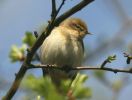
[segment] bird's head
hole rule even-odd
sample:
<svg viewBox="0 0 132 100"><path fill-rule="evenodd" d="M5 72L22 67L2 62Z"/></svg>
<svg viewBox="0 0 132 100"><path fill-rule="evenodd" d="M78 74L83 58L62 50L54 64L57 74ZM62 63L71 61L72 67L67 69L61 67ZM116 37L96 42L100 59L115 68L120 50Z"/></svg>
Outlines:
<svg viewBox="0 0 132 100"><path fill-rule="evenodd" d="M85 22L78 18L69 18L65 20L59 25L62 26L69 28L76 31L79 31L74 33L76 34L82 38L86 35L91 33L88 32L87 25L86 26Z"/></svg>

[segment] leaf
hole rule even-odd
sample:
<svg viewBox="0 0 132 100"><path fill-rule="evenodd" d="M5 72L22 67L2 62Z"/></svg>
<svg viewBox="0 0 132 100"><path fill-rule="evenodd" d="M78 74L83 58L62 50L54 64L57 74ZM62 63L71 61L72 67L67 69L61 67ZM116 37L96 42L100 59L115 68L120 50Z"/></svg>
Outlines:
<svg viewBox="0 0 132 100"><path fill-rule="evenodd" d="M124 83L120 80L116 81L112 84L113 89L117 91L118 91L122 88L123 84Z"/></svg>
<svg viewBox="0 0 132 100"><path fill-rule="evenodd" d="M61 88L60 86L61 90L63 90L63 94L67 94L67 93L69 90L70 85L72 81L73 80L66 79L68 80L62 80L61 84Z"/></svg>
<svg viewBox="0 0 132 100"><path fill-rule="evenodd" d="M78 89L74 94L76 98L81 99L86 98L90 98L92 94L91 91L91 89L86 87L85 88L79 87Z"/></svg>
<svg viewBox="0 0 132 100"><path fill-rule="evenodd" d="M105 71L94 71L95 78L96 77L99 79L104 79L106 77L104 77L105 75Z"/></svg>
<svg viewBox="0 0 132 100"><path fill-rule="evenodd" d="M78 73L77 76L73 82L71 86L72 92L73 90L73 95L77 98L82 99L87 98L91 96L91 92L90 88L89 88L85 86L84 87L84 83L88 78L88 76L86 75L82 75Z"/></svg>
<svg viewBox="0 0 132 100"><path fill-rule="evenodd" d="M78 73L72 84L72 88L73 87L77 86L85 82L88 78L88 76L86 75L82 75L79 73Z"/></svg>
<svg viewBox="0 0 132 100"><path fill-rule="evenodd" d="M36 40L36 38L31 34L33 33L28 31L26 32L25 33L25 37L23 39L23 43L27 44L30 48L34 43Z"/></svg>
<svg viewBox="0 0 132 100"><path fill-rule="evenodd" d="M44 97L45 99L46 100L64 100L64 96L60 95L56 90L54 85L51 80L50 77L46 76L48 77L42 78L37 78L32 75L30 75L25 79L24 83L23 83L26 88L30 89L35 92L39 95Z"/></svg>
<svg viewBox="0 0 132 100"><path fill-rule="evenodd" d="M110 63L115 60L116 60L116 55L112 55L114 56L108 56L107 61Z"/></svg>
<svg viewBox="0 0 132 100"><path fill-rule="evenodd" d="M20 47L20 48L15 45L14 44L11 48L9 55L9 57L11 60L11 62L22 61L24 57L24 52L26 49L26 45L22 45L22 47Z"/></svg>
<svg viewBox="0 0 132 100"><path fill-rule="evenodd" d="M70 89L72 92L73 97L78 98L76 99L80 99L89 98L91 96L91 92L90 88L89 88L85 86L84 87L84 82L89 78L85 75L77 74L77 75L70 88L70 85L72 81L70 80L63 80L61 86L60 86L63 93L58 93L60 92L56 91L56 89L54 85L51 80L51 78L47 76L44 78L42 77L38 78L34 77L36 76L30 75L23 81L25 85L26 88L31 90L37 93L36 95L38 96L38 95L42 97L46 100L67 100L68 96L67 98L67 94L69 91Z"/></svg>

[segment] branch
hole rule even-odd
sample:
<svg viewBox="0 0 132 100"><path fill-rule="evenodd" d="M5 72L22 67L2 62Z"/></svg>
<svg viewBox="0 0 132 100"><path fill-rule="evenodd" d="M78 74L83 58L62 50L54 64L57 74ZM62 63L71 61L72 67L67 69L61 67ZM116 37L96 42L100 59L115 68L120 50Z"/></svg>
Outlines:
<svg viewBox="0 0 132 100"><path fill-rule="evenodd" d="M53 19L56 14L57 10L56 12L56 1L54 0L52 0L52 8L51 19Z"/></svg>
<svg viewBox="0 0 132 100"><path fill-rule="evenodd" d="M62 2L57 10L56 9L56 4L55 0L52 0L52 8L51 21L48 21L54 24L54 22L59 12L64 4L66 0L62 0Z"/></svg>
<svg viewBox="0 0 132 100"><path fill-rule="evenodd" d="M62 20L67 18L75 13L79 11L90 3L94 1L95 0L83 0L78 4L76 5L72 8L67 11L63 14L58 17L55 21L55 25L57 26L58 25L62 22Z"/></svg>
<svg viewBox="0 0 132 100"><path fill-rule="evenodd" d="M132 56L128 55L130 54L124 53L124 57L126 57L127 58L126 63L129 64L130 64L131 60L132 60Z"/></svg>
<svg viewBox="0 0 132 100"><path fill-rule="evenodd" d="M116 60L116 55L112 55L114 56L108 56L107 59L105 59L103 63L102 63L100 67L82 67L84 66L80 67L59 67L55 65L40 65L42 64L36 65L31 64L27 65L31 67L28 67L28 69L35 68L50 69L50 70L54 69L63 70L69 70L67 71L74 70L101 70L110 71L115 73L119 72L130 73L132 74L132 69L130 68L129 70L119 69L115 69L106 67L104 66L108 63L110 63L115 60Z"/></svg>
<svg viewBox="0 0 132 100"><path fill-rule="evenodd" d="M37 31L34 31L34 35L37 39L39 35L38 35Z"/></svg>
<svg viewBox="0 0 132 100"><path fill-rule="evenodd" d="M61 15L61 16L56 19L54 23L51 21L51 23L49 23L47 27L43 33L39 36L33 46L29 49L26 57L23 63L24 64L22 64L20 69L16 75L16 77L12 85L7 93L2 99L3 100L10 100L14 95L18 89L19 86L27 70L27 64L28 66L31 62L34 55L37 50L41 45L45 39L50 33L53 28L58 25L64 20L75 13L80 10L87 5L93 1L95 0L84 0L69 10L65 13Z"/></svg>
<svg viewBox="0 0 132 100"><path fill-rule="evenodd" d="M66 0L62 0L62 2L57 11L56 14L57 15L64 4Z"/></svg>
<svg viewBox="0 0 132 100"><path fill-rule="evenodd" d="M104 68L107 63L111 63L112 61L116 60L116 55L112 55L114 56L108 56L106 60L103 60L105 61L101 64L101 68Z"/></svg>
<svg viewBox="0 0 132 100"><path fill-rule="evenodd" d="M103 68L99 67L85 66L87 67L80 66L82 67L68 67L68 70L103 70L108 71L116 73L115 74L119 72L128 73L132 74L132 70L128 69L130 70L118 69L109 68L107 67L108 68L104 67ZM52 69L51 70L53 69L63 70L67 69L63 67L58 67L55 65L39 65L41 64L35 65L31 64L29 66L31 67L28 67L28 69L37 68Z"/></svg>

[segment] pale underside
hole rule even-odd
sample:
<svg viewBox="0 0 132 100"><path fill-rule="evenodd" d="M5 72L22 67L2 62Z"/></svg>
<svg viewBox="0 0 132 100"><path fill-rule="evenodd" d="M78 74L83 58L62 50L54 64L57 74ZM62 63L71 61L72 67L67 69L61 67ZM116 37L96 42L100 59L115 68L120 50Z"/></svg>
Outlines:
<svg viewBox="0 0 132 100"><path fill-rule="evenodd" d="M70 31L68 30L59 30L59 26L58 28L55 28L52 32L46 39L43 43L40 50L40 55L41 53L40 58L42 63L45 64L54 64L60 67L67 66L69 66L76 67L81 65L83 57L83 48L80 40L76 38L74 38L71 34L67 33Z"/></svg>
<svg viewBox="0 0 132 100"><path fill-rule="evenodd" d="M56 27L46 39L43 43L40 49L40 59L43 65L44 64L48 64L52 65L53 64L57 65L57 67L74 67L81 66L82 61L83 57L83 52L84 52L82 44L82 41L81 41L70 34L69 33L69 32L73 32L75 31L71 31L62 27ZM77 71L73 71L73 70L67 72L58 70L49 69L44 71L49 74L51 77L54 83L58 86L60 84L60 80L67 78L74 79Z"/></svg>

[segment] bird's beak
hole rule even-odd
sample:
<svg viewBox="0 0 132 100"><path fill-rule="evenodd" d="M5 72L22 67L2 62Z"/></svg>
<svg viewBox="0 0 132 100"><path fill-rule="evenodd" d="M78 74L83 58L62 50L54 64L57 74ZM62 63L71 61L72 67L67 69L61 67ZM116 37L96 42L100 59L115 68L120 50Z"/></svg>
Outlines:
<svg viewBox="0 0 132 100"><path fill-rule="evenodd" d="M91 33L87 31L86 30L86 34L91 35L93 34Z"/></svg>

